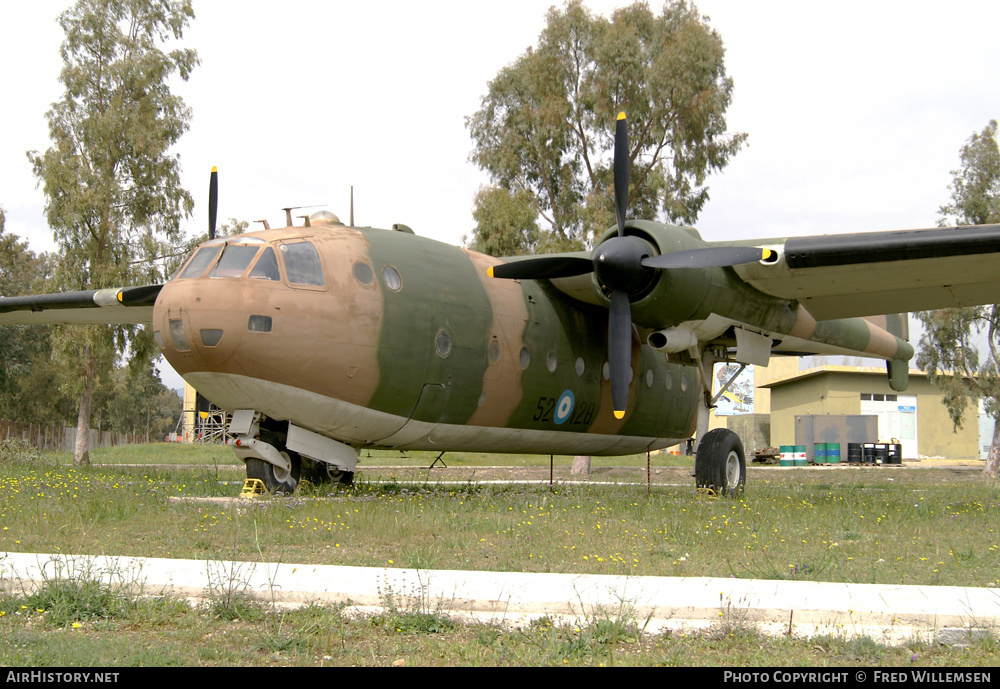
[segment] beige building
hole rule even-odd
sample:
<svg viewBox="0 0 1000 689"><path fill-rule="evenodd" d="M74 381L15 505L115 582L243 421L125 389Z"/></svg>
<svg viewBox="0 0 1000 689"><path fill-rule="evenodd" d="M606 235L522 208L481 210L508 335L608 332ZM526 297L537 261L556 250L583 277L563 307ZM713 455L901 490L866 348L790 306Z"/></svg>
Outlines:
<svg viewBox="0 0 1000 689"><path fill-rule="evenodd" d="M956 430L942 401L943 396L922 371L910 370L908 389L901 394L890 389L885 368L823 365L799 371L798 358L773 358L771 366L754 368L753 414L769 416L770 437L766 441L772 446L796 444L795 417L813 415L874 415L879 417L877 442L890 442L902 445L904 458L941 457L952 459L980 458L980 434L978 409L973 403L967 411L961 428ZM712 427L746 425L746 421L734 416L715 416ZM747 447L748 453L755 448Z"/></svg>

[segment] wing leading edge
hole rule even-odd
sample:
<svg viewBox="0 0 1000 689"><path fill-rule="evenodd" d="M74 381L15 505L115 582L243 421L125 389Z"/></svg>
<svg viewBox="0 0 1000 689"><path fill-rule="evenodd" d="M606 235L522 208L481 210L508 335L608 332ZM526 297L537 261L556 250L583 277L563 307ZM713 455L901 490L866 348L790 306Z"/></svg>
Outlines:
<svg viewBox="0 0 1000 689"><path fill-rule="evenodd" d="M995 303L1000 302L1000 224L990 225L799 237L773 242L781 258L770 264L751 264L734 268L744 280L761 291L776 297L798 301L818 320L824 320Z"/></svg>
<svg viewBox="0 0 1000 689"><path fill-rule="evenodd" d="M163 284L141 286L0 298L0 323L30 325L72 324L77 325L102 324L151 324L153 305Z"/></svg>

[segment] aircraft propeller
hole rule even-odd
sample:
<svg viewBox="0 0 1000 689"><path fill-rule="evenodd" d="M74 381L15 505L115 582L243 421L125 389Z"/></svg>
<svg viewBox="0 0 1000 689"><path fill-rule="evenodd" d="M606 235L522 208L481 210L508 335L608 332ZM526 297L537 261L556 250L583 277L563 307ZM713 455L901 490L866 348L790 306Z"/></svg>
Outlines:
<svg viewBox="0 0 1000 689"><path fill-rule="evenodd" d="M209 217L208 238L210 241L215 238L218 202L218 178L217 167L213 166L210 176L209 203Z"/></svg>
<svg viewBox="0 0 1000 689"><path fill-rule="evenodd" d="M626 115L621 111L616 120L613 178L617 234L595 247L592 257L542 256L494 266L488 271L492 277L508 279L547 279L575 276L593 272L610 295L608 330L610 379L613 409L616 418L621 419L625 416L630 381L632 325L630 295L641 293L650 282L656 270L726 267L756 262L768 258L770 251L754 247L711 247L651 256L651 246L641 238L625 234L625 227L630 171L630 156Z"/></svg>

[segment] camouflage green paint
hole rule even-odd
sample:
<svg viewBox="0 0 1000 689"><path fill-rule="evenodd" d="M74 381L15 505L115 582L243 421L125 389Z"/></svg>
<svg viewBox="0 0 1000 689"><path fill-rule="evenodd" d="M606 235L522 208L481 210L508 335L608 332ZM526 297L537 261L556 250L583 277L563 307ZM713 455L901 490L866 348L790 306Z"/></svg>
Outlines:
<svg viewBox="0 0 1000 689"><path fill-rule="evenodd" d="M542 281L521 281L521 286L528 317L523 337L530 361L521 375L522 401L512 415L509 423L511 427L577 432L589 430L597 419L601 403L601 371L606 349L606 325L598 326L600 316L606 317L601 310L592 307L578 308L568 307L565 297ZM571 413L567 419L559 415L559 401L568 390L573 399ZM550 371L548 363L550 354L554 355L556 363L555 371ZM583 375L577 374L576 363L579 358L583 361Z"/></svg>
<svg viewBox="0 0 1000 689"><path fill-rule="evenodd" d="M646 437L681 436L687 433L697 406L697 379L695 369L667 363L665 355L634 342L633 353L634 386L625 420L615 420L610 408L609 386L602 374L607 355L607 311L573 302L544 281L519 281L524 316L520 327L504 327L497 334L491 305L502 301L493 291L511 288L511 282L483 282L488 261L476 266L477 259L455 247L394 232L364 230L370 246L371 267L378 277L386 265L400 272L403 287L394 293L378 280L385 296L383 325L379 335L379 385L368 404L370 408L427 423L466 424L475 414L478 424L515 429L636 435ZM504 357L513 358L518 379L503 382L520 401L502 418L479 410L480 402L491 404L483 383L492 372L487 348L494 337L501 341ZM447 357L440 357L434 343L441 330L451 335L451 350ZM582 376L576 369L582 359Z"/></svg>
<svg viewBox="0 0 1000 689"><path fill-rule="evenodd" d="M489 301L473 266L461 249L401 232L378 230L364 230L369 241L372 267L385 296L384 316L379 337L378 365L383 374L368 406L373 409L429 423L464 424L476 409L487 361L485 352L491 318ZM381 275L385 266L393 266L401 276L402 288L395 292L385 288ZM435 344L440 332L450 340L450 350L444 358L436 352Z"/></svg>
<svg viewBox="0 0 1000 689"><path fill-rule="evenodd" d="M713 314L777 334L785 334L878 357L908 359L912 356L912 347L902 339L908 332L904 316L899 314L868 319L854 318L816 322L794 301L765 294L748 284L731 268L661 271L658 281L647 296L632 305L632 317L637 324L652 328L661 328L689 321L704 320ZM643 221L633 221L627 226L636 234L643 237L662 252L704 247L703 243L686 229Z"/></svg>

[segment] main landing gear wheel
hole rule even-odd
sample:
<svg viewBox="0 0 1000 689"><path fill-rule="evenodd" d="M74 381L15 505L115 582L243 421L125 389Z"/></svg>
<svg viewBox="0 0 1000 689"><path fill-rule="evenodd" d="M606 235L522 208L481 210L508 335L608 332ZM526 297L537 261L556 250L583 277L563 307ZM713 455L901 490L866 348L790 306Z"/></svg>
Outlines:
<svg viewBox="0 0 1000 689"><path fill-rule="evenodd" d="M294 492L299 481L301 470L301 463L298 453L282 451L281 455L289 460L291 467L290 471L285 471L264 460L251 457L246 459L246 471L248 479L260 479L269 493L290 495Z"/></svg>
<svg viewBox="0 0 1000 689"><path fill-rule="evenodd" d="M746 464L744 451L740 437L727 429L715 429L705 434L698 446L695 463L696 486L700 489L704 488L723 496L737 498L742 494L746 480Z"/></svg>
<svg viewBox="0 0 1000 689"><path fill-rule="evenodd" d="M344 486L349 486L353 484L354 472L341 470L333 465L324 462L307 459L303 461L303 476L317 485L332 483Z"/></svg>

